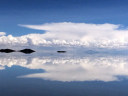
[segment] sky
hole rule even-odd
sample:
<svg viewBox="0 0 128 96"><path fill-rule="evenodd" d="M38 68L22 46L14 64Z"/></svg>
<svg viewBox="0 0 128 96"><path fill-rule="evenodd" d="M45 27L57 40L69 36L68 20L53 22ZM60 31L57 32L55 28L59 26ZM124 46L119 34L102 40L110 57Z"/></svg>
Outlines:
<svg viewBox="0 0 128 96"><path fill-rule="evenodd" d="M128 0L1 0L0 3L0 44L3 43L10 44L14 43L17 44L21 44L19 43L25 44L27 43L36 45L45 44L57 44L64 45L62 44L71 45L76 45L95 46L102 47L107 46L111 47L128 46L128 40L127 36L128 30L128 21L127 23L128 17L128 11L127 13L128 5Z"/></svg>
<svg viewBox="0 0 128 96"><path fill-rule="evenodd" d="M86 23L92 23L99 24L108 23L117 24L121 24L125 26L128 26L128 21L127 23L128 17L128 11L127 13L128 5L128 0L1 0L0 3L0 31L2 32L6 32L6 34L11 34L14 36L18 36L25 35L31 33L42 33L42 31L37 30L33 30L25 28L18 26L18 24L40 24L58 22L67 22Z"/></svg>

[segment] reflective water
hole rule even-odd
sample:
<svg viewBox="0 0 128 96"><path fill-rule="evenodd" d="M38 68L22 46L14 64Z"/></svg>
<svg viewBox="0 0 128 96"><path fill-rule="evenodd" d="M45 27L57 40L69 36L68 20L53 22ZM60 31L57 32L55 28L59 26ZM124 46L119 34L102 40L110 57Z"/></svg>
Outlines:
<svg viewBox="0 0 128 96"><path fill-rule="evenodd" d="M75 55L71 55L66 53L62 54L55 53L53 54L45 54L41 53L43 54L28 54L30 55L22 54L2 54L0 57L0 96L128 96L128 90L127 92L128 86L128 56L126 55L117 55L107 54L109 55L101 54L97 54Z"/></svg>

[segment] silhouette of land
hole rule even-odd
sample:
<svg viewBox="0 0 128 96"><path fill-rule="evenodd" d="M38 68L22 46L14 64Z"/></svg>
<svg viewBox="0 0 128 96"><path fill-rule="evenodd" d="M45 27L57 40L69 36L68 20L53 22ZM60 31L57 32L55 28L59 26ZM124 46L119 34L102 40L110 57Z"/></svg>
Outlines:
<svg viewBox="0 0 128 96"><path fill-rule="evenodd" d="M16 50L8 49L0 49L0 52L5 53L17 52L21 52L27 54L29 54L35 52L34 50L30 49L25 49L17 51Z"/></svg>
<svg viewBox="0 0 128 96"><path fill-rule="evenodd" d="M15 52L15 50L9 49L0 49L0 52L8 53Z"/></svg>
<svg viewBox="0 0 128 96"><path fill-rule="evenodd" d="M56 51L59 53L66 53L66 51Z"/></svg>
<svg viewBox="0 0 128 96"><path fill-rule="evenodd" d="M35 52L34 50L30 49L24 49L22 50L18 51L24 53L26 54L29 54Z"/></svg>

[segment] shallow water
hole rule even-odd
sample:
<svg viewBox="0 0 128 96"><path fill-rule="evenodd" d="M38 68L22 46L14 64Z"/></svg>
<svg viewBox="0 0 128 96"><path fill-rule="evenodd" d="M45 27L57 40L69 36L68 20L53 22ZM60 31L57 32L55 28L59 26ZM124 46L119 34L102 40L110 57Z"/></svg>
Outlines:
<svg viewBox="0 0 128 96"><path fill-rule="evenodd" d="M62 54L56 53L49 54L51 53L29 54L24 54L17 53L13 54L0 54L0 96L95 96L128 96L128 90L127 92L128 86L128 57L127 55L111 54L106 55L101 53L99 54L73 55L66 53Z"/></svg>

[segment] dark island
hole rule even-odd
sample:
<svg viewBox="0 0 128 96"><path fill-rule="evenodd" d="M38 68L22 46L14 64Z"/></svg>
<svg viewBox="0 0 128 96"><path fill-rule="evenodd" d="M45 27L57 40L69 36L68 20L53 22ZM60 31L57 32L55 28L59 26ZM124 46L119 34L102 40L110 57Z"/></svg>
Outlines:
<svg viewBox="0 0 128 96"><path fill-rule="evenodd" d="M59 53L66 53L66 51L56 51Z"/></svg>
<svg viewBox="0 0 128 96"><path fill-rule="evenodd" d="M9 49L0 49L0 52L8 53L15 52L15 50Z"/></svg>
<svg viewBox="0 0 128 96"><path fill-rule="evenodd" d="M26 54L29 54L35 52L34 50L30 49L24 49L22 50L18 51L24 53Z"/></svg>
<svg viewBox="0 0 128 96"><path fill-rule="evenodd" d="M17 51L16 50L8 49L0 49L0 52L5 53L17 52L21 52L27 54L29 54L35 52L34 50L30 49L25 49Z"/></svg>

